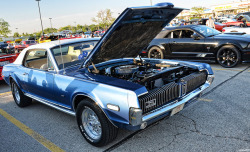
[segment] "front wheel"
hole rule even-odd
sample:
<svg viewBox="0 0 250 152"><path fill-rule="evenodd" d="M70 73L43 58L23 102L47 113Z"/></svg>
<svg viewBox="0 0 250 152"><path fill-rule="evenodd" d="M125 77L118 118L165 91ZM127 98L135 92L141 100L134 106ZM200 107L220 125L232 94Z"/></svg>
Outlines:
<svg viewBox="0 0 250 152"><path fill-rule="evenodd" d="M81 101L77 107L76 113L76 117L79 129L82 134L87 141L88 142L93 145L98 147L106 145L113 140L114 140L117 135L117 133L118 129L108 120L100 108L90 100L86 99Z"/></svg>
<svg viewBox="0 0 250 152"><path fill-rule="evenodd" d="M218 63L222 66L226 68L230 68L234 67L239 63L241 62L241 55L237 48L236 48L233 46L223 46L222 49L221 47L217 53L217 56L216 56Z"/></svg>
<svg viewBox="0 0 250 152"><path fill-rule="evenodd" d="M11 88L13 97L16 104L20 107L25 107L31 104L32 103L32 99L24 95L23 93L18 86L13 80L11 83Z"/></svg>
<svg viewBox="0 0 250 152"><path fill-rule="evenodd" d="M164 57L164 53L159 47L153 46L155 47L150 48L148 52L148 58L163 59Z"/></svg>

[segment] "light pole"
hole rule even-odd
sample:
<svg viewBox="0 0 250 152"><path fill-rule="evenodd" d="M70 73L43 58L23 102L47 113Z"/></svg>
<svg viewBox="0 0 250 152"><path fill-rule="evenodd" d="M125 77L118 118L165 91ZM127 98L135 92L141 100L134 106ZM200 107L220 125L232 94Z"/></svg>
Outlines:
<svg viewBox="0 0 250 152"><path fill-rule="evenodd" d="M151 5L152 7L152 0L150 0Z"/></svg>
<svg viewBox="0 0 250 152"><path fill-rule="evenodd" d="M52 28L52 24L51 19L53 18L49 18L50 20L51 30Z"/></svg>
<svg viewBox="0 0 250 152"><path fill-rule="evenodd" d="M76 26L76 22L74 22L75 24L75 28ZM77 31L77 28L76 29Z"/></svg>
<svg viewBox="0 0 250 152"><path fill-rule="evenodd" d="M42 21L40 8L39 1L42 1L40 0L36 0L38 3L39 12L41 24L42 30L42 35L44 36L43 26Z"/></svg>
<svg viewBox="0 0 250 152"><path fill-rule="evenodd" d="M14 28L16 29L16 33L18 34L19 37L18 31L18 28Z"/></svg>
<svg viewBox="0 0 250 152"><path fill-rule="evenodd" d="M52 24L51 19L53 18L49 18L50 20L51 30L53 34Z"/></svg>

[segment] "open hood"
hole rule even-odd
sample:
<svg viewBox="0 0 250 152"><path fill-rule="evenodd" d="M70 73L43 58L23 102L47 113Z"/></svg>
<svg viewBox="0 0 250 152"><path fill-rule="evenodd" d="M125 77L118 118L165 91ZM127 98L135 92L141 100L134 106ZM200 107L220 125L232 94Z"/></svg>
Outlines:
<svg viewBox="0 0 250 152"><path fill-rule="evenodd" d="M154 38L166 25L180 13L184 9L178 8L173 8L173 4L169 3L161 3L155 6L147 7L133 7L125 9L121 14L115 21L104 35L100 40L92 51L87 58L83 64L83 66L87 66L92 63L96 64L113 59L131 57L136 57Z"/></svg>

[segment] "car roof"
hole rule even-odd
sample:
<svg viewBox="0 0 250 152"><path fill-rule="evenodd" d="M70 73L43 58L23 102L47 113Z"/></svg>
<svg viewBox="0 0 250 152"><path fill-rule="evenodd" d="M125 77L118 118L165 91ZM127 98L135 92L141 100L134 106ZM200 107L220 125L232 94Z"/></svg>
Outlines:
<svg viewBox="0 0 250 152"><path fill-rule="evenodd" d="M30 46L29 49L34 49L34 48L38 49L41 48L48 49L56 46L69 44L74 43L82 42L87 41L98 41L101 39L99 38L76 38L74 39L59 40L43 43L42 43Z"/></svg>
<svg viewBox="0 0 250 152"><path fill-rule="evenodd" d="M14 62L14 64L22 64L23 59L27 51L31 49L48 49L61 45L65 45L69 44L76 43L91 41L98 41L101 39L99 38L78 38L74 39L60 40L43 43L37 44L36 45L32 45L26 48L22 51Z"/></svg>
<svg viewBox="0 0 250 152"><path fill-rule="evenodd" d="M163 29L168 30L173 30L177 29L190 28L197 26L205 26L203 25L191 25L193 24L189 25L178 26L172 27L166 27Z"/></svg>

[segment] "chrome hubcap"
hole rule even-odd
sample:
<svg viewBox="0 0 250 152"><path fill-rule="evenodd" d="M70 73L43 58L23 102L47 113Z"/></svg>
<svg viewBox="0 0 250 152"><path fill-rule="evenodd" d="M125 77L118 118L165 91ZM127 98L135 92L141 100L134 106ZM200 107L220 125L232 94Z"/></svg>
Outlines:
<svg viewBox="0 0 250 152"><path fill-rule="evenodd" d="M17 103L19 104L20 102L20 96L19 91L16 85L17 84L13 84L13 92Z"/></svg>
<svg viewBox="0 0 250 152"><path fill-rule="evenodd" d="M88 107L85 106L85 109L83 110L82 117L82 122L84 129L86 132L92 139L97 140L101 138L102 131L101 124L97 116L93 110Z"/></svg>

